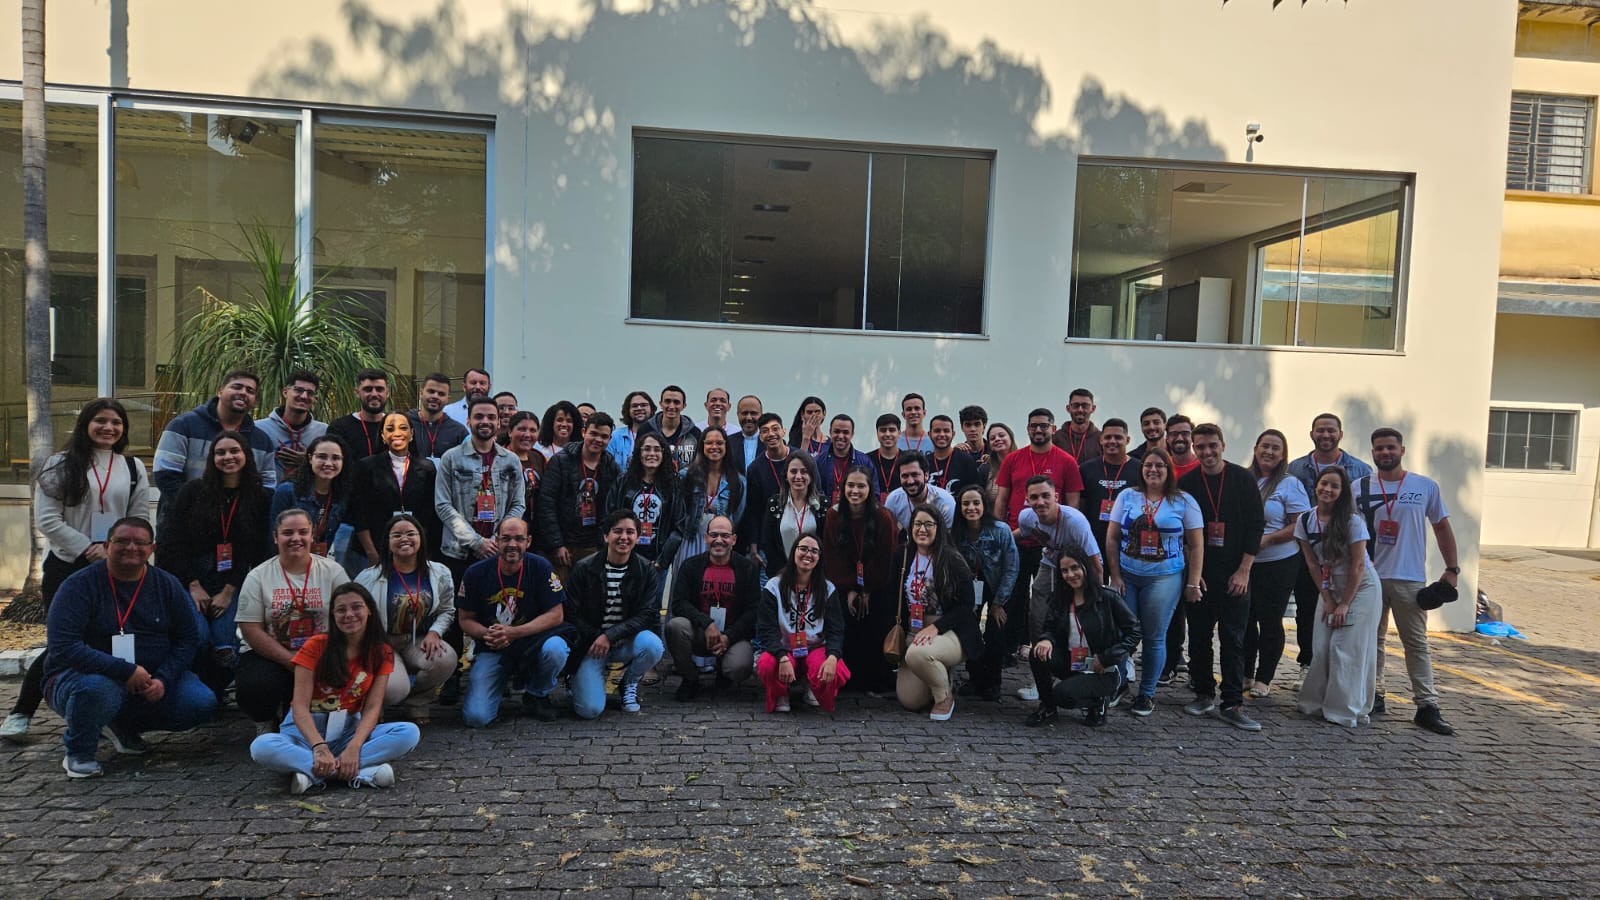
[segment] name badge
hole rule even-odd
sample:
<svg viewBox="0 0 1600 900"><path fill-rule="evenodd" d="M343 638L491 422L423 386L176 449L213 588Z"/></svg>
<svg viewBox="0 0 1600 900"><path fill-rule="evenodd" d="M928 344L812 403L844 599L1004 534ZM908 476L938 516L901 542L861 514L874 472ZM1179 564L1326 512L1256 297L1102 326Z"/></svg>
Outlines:
<svg viewBox="0 0 1600 900"><path fill-rule="evenodd" d="M328 713L327 721L323 736L325 741L330 743L336 741L343 735L348 719L348 711L341 709Z"/></svg>
<svg viewBox="0 0 1600 900"><path fill-rule="evenodd" d="M107 541L111 527L119 517L115 513L99 512L94 512L91 516L90 535L91 541L99 543Z"/></svg>
<svg viewBox="0 0 1600 900"><path fill-rule="evenodd" d="M864 562L858 561L855 567L855 582L857 587L864 587Z"/></svg>
<svg viewBox="0 0 1600 900"><path fill-rule="evenodd" d="M1071 667L1072 671L1084 671L1089 669L1089 664L1090 652L1088 647L1072 647L1070 651Z"/></svg>
<svg viewBox="0 0 1600 900"><path fill-rule="evenodd" d="M985 594L985 582L980 578L973 580L974 602L974 606L975 610L983 605Z"/></svg>
<svg viewBox="0 0 1600 900"><path fill-rule="evenodd" d="M130 664L136 664L135 641L135 634L120 633L112 636L112 655L117 658Z"/></svg>
<svg viewBox="0 0 1600 900"><path fill-rule="evenodd" d="M233 567L233 552L231 542L216 544L216 552L215 556L216 562L215 568L217 572L229 572Z"/></svg>
<svg viewBox="0 0 1600 900"><path fill-rule="evenodd" d="M1161 538L1158 531L1148 530L1140 533L1139 550L1141 556L1154 558L1159 557L1164 553L1161 544Z"/></svg>
<svg viewBox="0 0 1600 900"><path fill-rule="evenodd" d="M726 626L726 609L721 606L713 606L709 612L710 617L714 625L720 630L725 630Z"/></svg>
<svg viewBox="0 0 1600 900"><path fill-rule="evenodd" d="M803 658L809 653L809 647L807 641L807 634L803 631L796 631L791 633L790 638L790 654L792 658L799 659Z"/></svg>
<svg viewBox="0 0 1600 900"><path fill-rule="evenodd" d="M579 514L581 525L586 526L592 526L596 524L595 504L592 498L584 497L579 500Z"/></svg>
<svg viewBox="0 0 1600 900"><path fill-rule="evenodd" d="M297 650L305 644L315 633L316 620L308 613L302 613L297 611L289 616L287 631L287 635L289 639L289 649Z"/></svg>
<svg viewBox="0 0 1600 900"><path fill-rule="evenodd" d="M908 616L910 629L919 630L924 627L923 620L924 604L920 602L912 602L908 604L909 608L909 612Z"/></svg>
<svg viewBox="0 0 1600 900"><path fill-rule="evenodd" d="M493 522L495 517L495 506L493 494L480 491L476 497L476 520L482 522Z"/></svg>
<svg viewBox="0 0 1600 900"><path fill-rule="evenodd" d="M1215 521L1206 524L1206 545L1213 547L1220 547L1224 546L1225 540L1225 523L1219 521Z"/></svg>
<svg viewBox="0 0 1600 900"><path fill-rule="evenodd" d="M639 528L637 543L642 546L647 546L653 543L654 529L654 523L650 522L641 522Z"/></svg>
<svg viewBox="0 0 1600 900"><path fill-rule="evenodd" d="M1378 543L1384 545L1396 545L1400 530L1400 522L1395 520L1385 520L1377 523L1378 529Z"/></svg>
<svg viewBox="0 0 1600 900"><path fill-rule="evenodd" d="M1099 521L1108 522L1111 520L1111 515L1114 504L1114 501L1110 499L1105 499L1100 502L1099 515Z"/></svg>

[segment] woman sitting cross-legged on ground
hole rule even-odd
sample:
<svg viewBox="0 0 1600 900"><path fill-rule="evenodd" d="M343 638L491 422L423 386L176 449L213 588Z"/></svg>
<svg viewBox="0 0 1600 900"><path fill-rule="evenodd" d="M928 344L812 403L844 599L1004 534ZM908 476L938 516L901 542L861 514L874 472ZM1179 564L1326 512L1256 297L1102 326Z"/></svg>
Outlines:
<svg viewBox="0 0 1600 900"><path fill-rule="evenodd" d="M1035 643L1030 661L1040 696L1039 706L1025 719L1028 726L1041 726L1057 718L1057 707L1084 708L1084 725L1103 726L1107 704L1124 687L1123 664L1130 657L1142 637L1139 623L1116 592L1094 583L1088 559L1076 550L1066 550L1060 556L1042 639Z"/></svg>
<svg viewBox="0 0 1600 900"><path fill-rule="evenodd" d="M822 574L820 542L814 534L804 534L791 545L787 564L763 589L757 612L757 632L764 648L757 664L757 673L764 686L767 712L790 712L790 685L802 677L808 686L804 701L832 713L840 687L851 678L848 667L840 660L844 637L844 616L837 592Z"/></svg>
<svg viewBox="0 0 1600 900"><path fill-rule="evenodd" d="M1381 584L1365 549L1370 536L1364 518L1355 511L1349 476L1337 465L1322 470L1315 485L1315 508L1301 515L1294 530L1305 560L1320 587L1312 644L1312 663L1298 695L1297 708L1302 713L1352 728L1369 721L1376 690L1377 627L1382 611Z"/></svg>
<svg viewBox="0 0 1600 900"><path fill-rule="evenodd" d="M455 620L455 588L448 566L427 558L427 537L418 518L407 512L394 515L381 530L381 563L361 572L355 580L377 598L381 624L396 658L385 705L392 706L404 702L411 720L420 725L429 724L428 710L435 690L457 669L458 655L442 638Z"/></svg>
<svg viewBox="0 0 1600 900"><path fill-rule="evenodd" d="M278 733L258 736L249 748L253 760L271 770L291 774L289 793L301 794L331 778L348 781L351 786L389 787L395 781L390 761L408 754L421 739L415 723L381 723L386 685L393 670L393 653L385 639L375 600L366 589L350 581L333 589L330 631L310 638L294 656L294 691L290 711Z"/></svg>
<svg viewBox="0 0 1600 900"><path fill-rule="evenodd" d="M915 711L930 707L929 717L938 722L951 718L956 701L950 685L950 670L965 660L982 657L984 646L975 609L974 575L950 540L941 513L929 504L917 504L912 513L909 525L910 542L899 552L899 557L901 620L910 639L896 680L897 697L904 708Z"/></svg>

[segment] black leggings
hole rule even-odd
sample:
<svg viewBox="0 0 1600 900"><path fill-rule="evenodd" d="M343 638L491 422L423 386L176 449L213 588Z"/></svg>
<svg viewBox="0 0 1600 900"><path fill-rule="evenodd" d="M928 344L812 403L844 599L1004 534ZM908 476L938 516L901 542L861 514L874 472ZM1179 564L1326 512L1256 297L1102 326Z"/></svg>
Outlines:
<svg viewBox="0 0 1600 900"><path fill-rule="evenodd" d="M1309 567L1302 564L1298 569L1293 592L1296 604L1296 623L1298 648L1297 663L1302 666L1309 665L1312 660L1313 639L1317 608L1320 601L1319 578L1313 575Z"/></svg>
<svg viewBox="0 0 1600 900"><path fill-rule="evenodd" d="M1039 693L1039 700L1041 708L1054 708L1058 706L1072 708L1109 700L1121 686L1120 668L1113 668L1099 673L1071 671L1070 651L1063 645L1054 645L1051 661L1044 662L1030 655L1029 660Z"/></svg>
<svg viewBox="0 0 1600 900"><path fill-rule="evenodd" d="M254 652L245 652L240 655L235 679L237 704L255 722L277 724L281 722L293 697L294 679L290 670Z"/></svg>
<svg viewBox="0 0 1600 900"><path fill-rule="evenodd" d="M41 652L33 660L26 672L12 713L32 717L43 701L43 676L47 652ZM71 562L63 561L52 552L47 552L43 566L41 589L43 603L47 612L55 595L66 578L77 571L88 566L89 562L82 556Z"/></svg>
<svg viewBox="0 0 1600 900"><path fill-rule="evenodd" d="M1250 619L1244 635L1244 673L1248 676L1254 669L1254 680L1268 685L1272 682L1285 647L1286 638L1283 621L1288 602L1300 572L1306 568L1302 556L1298 554L1284 559L1255 565L1252 570Z"/></svg>

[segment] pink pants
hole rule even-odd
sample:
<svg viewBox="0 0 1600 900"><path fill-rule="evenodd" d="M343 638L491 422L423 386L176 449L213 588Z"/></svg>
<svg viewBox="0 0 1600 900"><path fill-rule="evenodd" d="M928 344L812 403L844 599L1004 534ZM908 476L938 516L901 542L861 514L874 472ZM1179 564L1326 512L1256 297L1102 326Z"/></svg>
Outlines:
<svg viewBox="0 0 1600 900"><path fill-rule="evenodd" d="M820 671L827 657L826 649L818 647L811 650L805 657L794 660L796 680L805 679L809 684L822 710L832 713L835 707L835 701L840 689L850 678L849 671L842 659L837 663L835 677L831 683L825 685L820 682ZM770 654L762 653L757 665L757 675L765 687L767 713L773 712L779 699L785 697L790 686L782 683L778 676L778 661Z"/></svg>

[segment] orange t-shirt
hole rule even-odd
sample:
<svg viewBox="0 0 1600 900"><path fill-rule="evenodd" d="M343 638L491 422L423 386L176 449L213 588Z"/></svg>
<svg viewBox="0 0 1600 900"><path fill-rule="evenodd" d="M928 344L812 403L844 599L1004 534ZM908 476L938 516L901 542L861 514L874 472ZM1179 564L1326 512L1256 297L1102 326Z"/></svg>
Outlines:
<svg viewBox="0 0 1600 900"><path fill-rule="evenodd" d="M367 672L361 659L348 660L348 675L345 685L338 687L318 683L314 684L310 707L311 712L330 712L341 709L351 713L359 713L364 707L369 690L378 676L389 675L393 673L393 653L388 644L381 646L382 662L377 672ZM293 664L315 672L328 643L328 634L318 634L308 639L292 660Z"/></svg>

